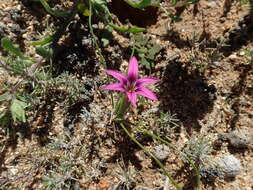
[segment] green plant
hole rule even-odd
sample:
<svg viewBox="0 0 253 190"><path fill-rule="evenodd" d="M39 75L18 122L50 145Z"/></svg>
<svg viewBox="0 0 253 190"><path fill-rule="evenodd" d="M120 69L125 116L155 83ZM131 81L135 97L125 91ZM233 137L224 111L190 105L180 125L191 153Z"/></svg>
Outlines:
<svg viewBox="0 0 253 190"><path fill-rule="evenodd" d="M155 129L154 129L156 133L162 137L167 138L172 137L170 136L175 135L173 132L173 130L174 128L179 126L179 120L176 116L176 114L172 114L171 112L165 112L167 113L160 112L159 116L156 120L155 125Z"/></svg>
<svg viewBox="0 0 253 190"><path fill-rule="evenodd" d="M26 99L24 95L24 91L19 89L23 85L29 81L36 80L34 77L34 73L38 67L43 62L40 59L37 63L32 59L27 57L23 54L19 48L12 44L10 40L4 37L1 41L2 48L8 52L9 56L2 58L5 62L1 62L0 66L6 70L9 74L26 77L19 80L14 84L10 87L9 85L5 86L5 93L0 96L0 101L4 106L3 110L0 116L0 122L2 126L7 126L11 124L13 119L13 122L26 122L25 109L29 105L26 101Z"/></svg>
<svg viewBox="0 0 253 190"><path fill-rule="evenodd" d="M134 55L135 55L139 58L140 62L140 64L144 66L146 69L150 70L154 67L154 63L156 56L162 49L162 47L154 42L155 41L148 37L146 37L142 34L136 34L138 35L134 35L132 39L132 46L130 47Z"/></svg>
<svg viewBox="0 0 253 190"><path fill-rule="evenodd" d="M123 0L131 6L135 8L142 9L142 10L147 7L152 6L159 6L160 0Z"/></svg>

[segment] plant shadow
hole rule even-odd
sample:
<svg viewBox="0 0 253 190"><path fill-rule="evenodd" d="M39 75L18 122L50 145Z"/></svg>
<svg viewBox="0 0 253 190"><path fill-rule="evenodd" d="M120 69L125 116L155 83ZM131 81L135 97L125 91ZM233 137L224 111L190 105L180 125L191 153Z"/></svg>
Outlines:
<svg viewBox="0 0 253 190"><path fill-rule="evenodd" d="M160 91L160 109L164 112L169 112L176 114L179 119L180 119L184 126L190 134L195 127L198 131L201 127L198 121L199 120L204 118L205 114L212 111L213 106L216 98L215 94L216 90L215 86L206 84L206 79L196 70L190 71L179 62L172 62L167 65L163 75Z"/></svg>
<svg viewBox="0 0 253 190"><path fill-rule="evenodd" d="M111 12L115 14L121 22L125 24L126 24L128 20L131 24L136 25L141 27L145 27L156 23L157 22L158 14L158 8L156 7L147 7L143 10L142 10L135 8L132 7L124 1L114 0L112 0L112 1L109 8L110 8Z"/></svg>
<svg viewBox="0 0 253 190"><path fill-rule="evenodd" d="M21 139L24 141L26 139L31 140L32 135L32 131L30 126L27 122L25 123L21 123L16 125L12 124L8 127L8 136L2 149L0 155L0 173L8 168L3 167L7 153L8 153L9 149L14 150L16 149L18 144L18 140ZM1 187L1 182L0 185ZM21 137L23 138L20 138Z"/></svg>
<svg viewBox="0 0 253 190"><path fill-rule="evenodd" d="M69 25L67 29L67 33L61 43L55 43L52 45L53 53L53 72L54 76L57 76L64 72L72 73L80 77L87 75L92 76L92 77L98 75L99 66L99 62L96 55L96 51L94 45L93 47L92 38L89 33L88 26L80 20L73 20Z"/></svg>
<svg viewBox="0 0 253 190"><path fill-rule="evenodd" d="M142 168L141 161L135 153L141 150L142 150L136 143L132 141L128 135L124 132L120 130L116 132L118 137L115 140L114 144L116 149L116 151L110 158L106 160L106 162L113 163L117 162L116 161L121 159L124 163L127 169L130 163L138 170L140 171ZM152 139L144 135L138 134L137 140L143 145L144 145L152 140ZM131 130L130 128L127 130Z"/></svg>

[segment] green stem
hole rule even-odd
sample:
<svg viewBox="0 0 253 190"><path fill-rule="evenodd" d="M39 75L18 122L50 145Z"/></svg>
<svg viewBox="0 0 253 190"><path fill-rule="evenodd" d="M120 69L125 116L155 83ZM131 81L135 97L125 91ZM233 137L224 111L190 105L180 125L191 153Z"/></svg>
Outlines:
<svg viewBox="0 0 253 190"><path fill-rule="evenodd" d="M120 123L121 128L124 130L124 131L131 139L133 141L147 154L154 159L154 160L159 166L163 171L166 176L168 177L171 182L176 188L178 190L183 190L183 189L173 178L166 170L163 164L149 151L140 143L137 140L134 136L130 134L130 133L123 124L124 123Z"/></svg>
<svg viewBox="0 0 253 190"><path fill-rule="evenodd" d="M139 127L135 126L136 129L143 133L148 135L157 140L165 144L183 156L189 163L191 165L195 171L197 180L196 179L196 184L195 189L198 190L200 187L201 182L200 178L199 167L198 169L192 160L188 158L188 156L180 151L177 150L176 147L175 147L170 143L159 136L144 129L140 129Z"/></svg>
<svg viewBox="0 0 253 190"><path fill-rule="evenodd" d="M90 31L91 34L93 38L92 39L94 40L92 40L95 45L97 51L100 59L105 68L106 68L106 62L103 56L100 48L96 40L96 35L94 33L92 25L92 2L93 1L89 0L89 9L90 15L89 13L88 23ZM114 108L114 101L112 93L110 91L110 96L112 105ZM107 82L109 79L107 75L107 77Z"/></svg>

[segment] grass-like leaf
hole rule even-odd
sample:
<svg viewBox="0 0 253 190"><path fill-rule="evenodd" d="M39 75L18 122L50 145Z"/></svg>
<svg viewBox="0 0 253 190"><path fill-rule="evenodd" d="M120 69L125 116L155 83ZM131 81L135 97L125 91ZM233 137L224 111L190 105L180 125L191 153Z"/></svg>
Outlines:
<svg viewBox="0 0 253 190"><path fill-rule="evenodd" d="M59 17L64 17L69 14L69 11L61 11L53 10L45 0L39 0L39 1L46 10L47 12L54 16Z"/></svg>
<svg viewBox="0 0 253 190"><path fill-rule="evenodd" d="M49 36L45 38L40 41L35 41L30 43L30 45L38 46L36 45L38 45L42 46L47 44L53 41L54 40L53 36Z"/></svg>
<svg viewBox="0 0 253 190"><path fill-rule="evenodd" d="M4 49L10 53L15 55L20 58L24 60L29 60L29 58L23 55L23 54L20 49L21 48L19 48L15 46L14 45L8 38L5 38L1 39L1 45Z"/></svg>
<svg viewBox="0 0 253 190"><path fill-rule="evenodd" d="M133 34L143 32L147 29L143 28L142 28L134 26L129 28L118 26L111 23L108 25L110 26L114 29L120 31L120 32L133 33Z"/></svg>

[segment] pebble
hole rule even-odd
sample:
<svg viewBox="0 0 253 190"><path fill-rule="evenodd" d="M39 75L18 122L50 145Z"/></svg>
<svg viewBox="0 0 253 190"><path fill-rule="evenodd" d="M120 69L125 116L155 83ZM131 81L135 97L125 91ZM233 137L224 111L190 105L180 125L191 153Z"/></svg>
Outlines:
<svg viewBox="0 0 253 190"><path fill-rule="evenodd" d="M241 172L241 164L240 160L235 157L234 156L230 154L225 154L227 155L222 156L218 164L218 169L219 167L223 178L233 178L240 174Z"/></svg>
<svg viewBox="0 0 253 190"><path fill-rule="evenodd" d="M11 23L7 24L7 25L13 33L17 32L21 32L21 29L19 24L16 24Z"/></svg>
<svg viewBox="0 0 253 190"><path fill-rule="evenodd" d="M240 51L239 54L240 56L244 56L245 55L245 51Z"/></svg>
<svg viewBox="0 0 253 190"><path fill-rule="evenodd" d="M233 54L231 54L228 58L232 60L239 58L236 56L238 55Z"/></svg>
<svg viewBox="0 0 253 190"><path fill-rule="evenodd" d="M244 149L248 148L253 147L253 135L250 131L246 130L236 130L226 134L220 134L218 140L222 142L227 141L231 147L232 147L239 150L240 149Z"/></svg>
<svg viewBox="0 0 253 190"><path fill-rule="evenodd" d="M211 1L207 3L207 6L211 8L213 8L217 6L217 3L215 1Z"/></svg>
<svg viewBox="0 0 253 190"><path fill-rule="evenodd" d="M200 171L200 176L204 179L210 182L214 181L218 176L219 178L221 174L219 173L221 173L219 168L215 167L209 167L205 168L201 168Z"/></svg>
<svg viewBox="0 0 253 190"><path fill-rule="evenodd" d="M152 153L153 151L153 153L157 158L158 159L161 161L163 161L169 157L170 153L169 147L164 145L159 145L154 147Z"/></svg>

